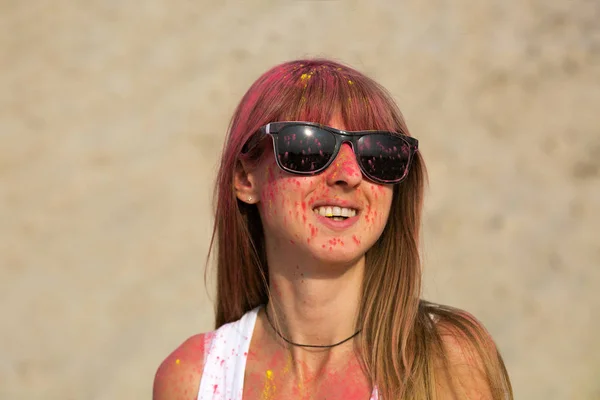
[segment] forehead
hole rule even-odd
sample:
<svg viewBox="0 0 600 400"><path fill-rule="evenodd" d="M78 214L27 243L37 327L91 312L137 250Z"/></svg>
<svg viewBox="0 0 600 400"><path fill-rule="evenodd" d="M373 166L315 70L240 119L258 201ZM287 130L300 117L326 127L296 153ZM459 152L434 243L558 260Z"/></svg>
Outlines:
<svg viewBox="0 0 600 400"><path fill-rule="evenodd" d="M337 113L332 116L327 125L333 128L341 130L346 130L346 127L340 113Z"/></svg>

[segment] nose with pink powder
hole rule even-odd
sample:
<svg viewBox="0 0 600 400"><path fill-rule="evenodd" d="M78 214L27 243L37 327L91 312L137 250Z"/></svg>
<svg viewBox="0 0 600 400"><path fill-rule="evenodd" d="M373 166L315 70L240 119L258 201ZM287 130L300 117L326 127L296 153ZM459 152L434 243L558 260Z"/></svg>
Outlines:
<svg viewBox="0 0 600 400"><path fill-rule="evenodd" d="M345 182L348 186L353 187L359 184L362 179L362 173L356 159L356 156L350 144L344 143L341 147L339 152L336 158L326 171L328 181L332 182Z"/></svg>

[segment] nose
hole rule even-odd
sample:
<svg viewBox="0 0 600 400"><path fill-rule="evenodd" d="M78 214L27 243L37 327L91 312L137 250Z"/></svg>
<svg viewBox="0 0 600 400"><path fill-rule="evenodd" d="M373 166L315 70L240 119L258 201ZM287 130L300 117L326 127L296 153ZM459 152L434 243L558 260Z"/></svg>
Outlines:
<svg viewBox="0 0 600 400"><path fill-rule="evenodd" d="M338 154L326 171L326 177L328 185L341 185L351 187L356 187L363 179L361 170L357 162L356 156L349 143L343 143Z"/></svg>

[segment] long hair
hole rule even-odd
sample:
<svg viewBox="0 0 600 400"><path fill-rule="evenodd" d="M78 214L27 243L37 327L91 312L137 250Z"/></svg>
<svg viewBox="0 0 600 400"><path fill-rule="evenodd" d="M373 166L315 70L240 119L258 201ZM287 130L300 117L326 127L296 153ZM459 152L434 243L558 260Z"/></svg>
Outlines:
<svg viewBox="0 0 600 400"><path fill-rule="evenodd" d="M269 301L269 273L264 244L264 235L257 207L237 200L233 185L235 170L244 144L266 123L287 120L308 121L327 124L335 113L340 113L347 130L384 130L410 135L402 114L386 90L371 79L351 68L330 60L315 59L288 62L277 66L263 74L244 95L232 118L225 141L215 191L215 223L211 243L211 252L216 248L217 284L216 311L216 327L237 320L246 312ZM502 359L482 326L465 312L421 300L421 265L418 248L426 173L422 157L417 153L406 180L395 186L389 218L382 234L372 248L367 251L362 294L356 328L362 330L358 345L364 371L385 399L435 399L438 366L448 364L439 325L449 327L446 331L466 339L482 361L485 376L496 399L512 398L512 391ZM259 160L265 147L257 147L256 151L246 155L251 162Z"/></svg>

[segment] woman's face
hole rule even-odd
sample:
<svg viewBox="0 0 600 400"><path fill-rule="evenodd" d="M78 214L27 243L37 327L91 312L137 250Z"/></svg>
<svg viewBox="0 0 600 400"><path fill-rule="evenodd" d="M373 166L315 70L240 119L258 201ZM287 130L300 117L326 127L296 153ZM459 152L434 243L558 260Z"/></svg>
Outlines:
<svg viewBox="0 0 600 400"><path fill-rule="evenodd" d="M394 186L374 183L364 178L357 163L356 157L350 145L345 143L329 168L320 174L312 176L301 176L288 173L278 167L272 150L267 150L255 172L255 182L260 201L258 205L268 249L282 252L286 255L297 256L299 252L308 254L318 261L330 263L346 263L359 260L380 236L386 224L390 210ZM328 125L341 130L346 129L340 117L332 119ZM339 213L348 218L331 217Z"/></svg>

